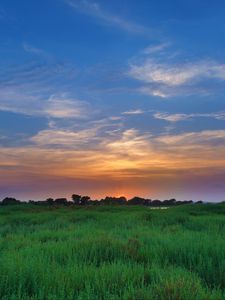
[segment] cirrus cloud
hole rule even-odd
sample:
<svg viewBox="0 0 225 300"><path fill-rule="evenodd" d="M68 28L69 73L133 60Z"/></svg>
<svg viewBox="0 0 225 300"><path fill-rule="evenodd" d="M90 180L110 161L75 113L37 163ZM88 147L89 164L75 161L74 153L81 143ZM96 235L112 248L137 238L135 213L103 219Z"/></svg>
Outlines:
<svg viewBox="0 0 225 300"><path fill-rule="evenodd" d="M143 26L127 20L119 16L105 11L99 3L87 0L64 0L65 3L76 10L77 11L90 16L100 21L104 24L113 26L130 33L143 35L150 36L148 35L154 31L147 28Z"/></svg>
<svg viewBox="0 0 225 300"><path fill-rule="evenodd" d="M164 44L153 47L150 47L147 52L148 58L145 57L138 61L131 63L128 75L132 78L137 80L143 84L138 90L142 93L163 98L166 98L178 96L187 96L193 94L199 94L206 95L214 91L217 85L217 90L224 87L225 75L225 64L221 62L221 63L212 59L181 59L177 54L174 58L169 50L162 52L165 48Z"/></svg>
<svg viewBox="0 0 225 300"><path fill-rule="evenodd" d="M184 121L189 119L198 118L211 118L217 120L225 120L225 112L223 111L219 112L209 113L201 113L183 114L179 113L175 114L173 114L162 112L157 112L153 114L153 115L155 119L159 119L171 122L175 122Z"/></svg>

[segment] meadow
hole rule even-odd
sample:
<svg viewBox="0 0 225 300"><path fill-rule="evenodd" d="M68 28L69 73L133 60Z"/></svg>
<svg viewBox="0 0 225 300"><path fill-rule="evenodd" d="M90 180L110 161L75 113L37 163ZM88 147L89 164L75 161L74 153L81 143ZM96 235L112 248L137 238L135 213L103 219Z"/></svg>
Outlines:
<svg viewBox="0 0 225 300"><path fill-rule="evenodd" d="M225 204L203 205L185 205L162 210L153 210L148 207L136 206L111 206L63 207L57 206L41 207L30 205L0 206L0 300L119 300L219 300L225 299Z"/></svg>

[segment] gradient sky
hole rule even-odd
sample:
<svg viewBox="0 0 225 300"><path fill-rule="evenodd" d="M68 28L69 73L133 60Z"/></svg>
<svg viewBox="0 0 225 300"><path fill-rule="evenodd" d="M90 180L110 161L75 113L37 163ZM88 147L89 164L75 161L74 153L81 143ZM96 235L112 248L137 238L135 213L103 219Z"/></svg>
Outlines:
<svg viewBox="0 0 225 300"><path fill-rule="evenodd" d="M69 196L73 193L88 194L94 198L109 195L130 197L136 195L152 198L169 198L220 201L225 199L225 0L159 0L155 1L143 0L1 0L0 7L0 197L11 196L26 200L53 197Z"/></svg>

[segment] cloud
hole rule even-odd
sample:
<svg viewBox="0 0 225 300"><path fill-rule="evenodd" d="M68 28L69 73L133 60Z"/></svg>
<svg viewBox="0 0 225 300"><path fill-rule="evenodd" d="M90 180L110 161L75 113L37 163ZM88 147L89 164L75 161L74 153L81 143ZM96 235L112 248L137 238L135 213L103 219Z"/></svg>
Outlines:
<svg viewBox="0 0 225 300"><path fill-rule="evenodd" d="M66 130L43 130L40 132L35 136L31 138L31 141L36 143L37 145L42 146L60 146L65 149L66 148L71 148L75 149L79 146L81 149L81 145L88 144L88 142L96 136L96 132L95 130L85 129L86 130L82 130L75 132L76 131Z"/></svg>
<svg viewBox="0 0 225 300"><path fill-rule="evenodd" d="M108 12L104 11L99 3L86 0L64 0L68 5L72 7L76 10L84 14L90 15L91 16L101 21L107 25L110 25L118 28L124 31L136 34L146 35L150 35L151 34L153 30L148 29L143 26L134 23L126 20L116 15L114 15Z"/></svg>
<svg viewBox="0 0 225 300"><path fill-rule="evenodd" d="M143 114L146 112L141 109L135 109L137 110L132 110L123 112L122 114L125 115L136 115Z"/></svg>
<svg viewBox="0 0 225 300"><path fill-rule="evenodd" d="M62 92L68 89L68 85L74 77L74 71L72 67L64 64L58 64L38 63L34 64L32 63L19 66L13 66L9 67L3 71L0 71L0 110L3 111L18 113L30 116L36 116L59 119L80 118L86 118L90 111L90 105L85 101L80 100L68 93Z"/></svg>
<svg viewBox="0 0 225 300"><path fill-rule="evenodd" d="M53 63L54 64L42 63L28 63L21 65L15 65L9 66L0 70L0 94L1 102L0 100L1 109L16 112L27 113L28 111L32 112L40 109L40 106L43 106L45 101L53 94L63 94L63 90L68 86L68 81L75 77L75 70L70 65Z"/></svg>
<svg viewBox="0 0 225 300"><path fill-rule="evenodd" d="M20 89L9 90L11 89L0 89L0 95L2 99L0 103L0 111L6 111L11 112L18 113L30 116L36 116L52 118L60 119L71 118L86 118L90 111L90 107L88 103L84 101L81 101L65 95L66 94L58 95L52 95L46 99L40 95L25 94L24 95Z"/></svg>
<svg viewBox="0 0 225 300"><path fill-rule="evenodd" d="M162 52L164 50L169 47L170 43L166 42L168 43L162 43L155 45L151 45L145 48L142 52L143 53L147 55L149 55Z"/></svg>
<svg viewBox="0 0 225 300"><path fill-rule="evenodd" d="M225 81L225 65L221 65L215 62L209 61L202 61L194 63L179 64L171 65L167 64L163 62L159 63L151 59L149 59L140 65L132 65L130 73L133 77L142 81L149 83L155 82L156 83L161 83L170 86L179 86L187 83L193 80L203 78L217 78Z"/></svg>
<svg viewBox="0 0 225 300"><path fill-rule="evenodd" d="M225 64L213 60L205 59L196 60L184 58L182 59L176 55L172 55L170 49L168 49L162 53L160 52L166 48L164 44L148 48L144 50L144 53L148 55L148 57L143 57L138 61L130 63L130 68L128 74L131 77L143 83L143 85L139 88L140 92L146 94L163 98L167 98L177 96L186 96L196 94L206 95L211 93L211 89L214 91L216 87L218 91L224 87L225 75Z"/></svg>
<svg viewBox="0 0 225 300"><path fill-rule="evenodd" d="M225 165L225 130L212 130L197 132L192 132L176 135L169 135L155 136L149 133L143 134L133 128L117 132L116 136L99 136L99 130L83 130L75 132L58 130L44 130L32 138L33 145L25 147L1 148L0 156L0 160L4 165L19 166L21 170L43 174L55 175L58 171L62 176L66 175L72 177L76 174L77 177L101 176L106 175L110 177L117 178L123 177L126 169L126 177L147 178L151 178L160 174L167 177L168 175L179 176L179 171L184 170L188 173L191 170L200 171L205 173L209 171L213 174L212 168L216 170L224 169ZM217 155L214 155L216 150Z"/></svg>
<svg viewBox="0 0 225 300"><path fill-rule="evenodd" d="M91 126L83 130L63 130L58 129L41 131L33 137L30 145L19 147L2 147L0 153L0 169L5 171L0 173L2 189L9 186L18 190L19 185L26 187L41 182L50 185L49 191L53 192L52 185L53 181L59 186L69 180L73 180L72 191L77 180L87 188L87 182L91 182L92 188L91 192L95 191L96 181L107 182L110 186L121 183L127 187L127 192L141 190L159 196L165 190L164 197L169 194L178 195L180 190L183 198L187 189L192 190L196 188L204 192L209 183L211 193L219 192L217 188L211 186L215 184L223 184L224 180L225 156L225 130L212 130L196 132L191 132L175 135L170 134L166 135L156 136L150 133L142 133L134 128L117 131L114 135L102 134L101 129L106 133L107 128L88 130ZM224 187L219 190L224 192ZM181 187L186 186L186 190Z"/></svg>
<svg viewBox="0 0 225 300"><path fill-rule="evenodd" d="M158 112L153 115L155 117L153 118L164 120L171 122L176 122L185 120L189 118L189 116L185 114L171 114L159 112Z"/></svg>
<svg viewBox="0 0 225 300"><path fill-rule="evenodd" d="M24 51L25 51L31 54L37 55L40 56L47 58L51 57L49 55L48 53L43 50L33 46L25 42L22 44Z"/></svg>
<svg viewBox="0 0 225 300"><path fill-rule="evenodd" d="M65 84L65 82L70 78L74 78L77 74L77 70L74 69L72 65L63 63L36 62L26 62L28 63L20 64L10 65L0 70L0 88L9 88L13 89L15 87L23 89L24 87L32 84L32 88L36 90L41 87L45 90L54 83L58 83L57 81L61 80L61 85ZM55 84L53 88L56 88Z"/></svg>
<svg viewBox="0 0 225 300"><path fill-rule="evenodd" d="M47 101L45 107L43 107L43 114L49 117L56 118L87 118L87 117L90 113L90 105L86 102L71 98L68 98L64 96L58 96L52 95Z"/></svg>
<svg viewBox="0 0 225 300"><path fill-rule="evenodd" d="M106 147L107 148L111 150L113 152L123 154L121 153L126 153L126 155L132 154L136 154L134 156L143 155L146 150L146 147L148 144L147 138L152 135L144 135L146 134L141 135L137 129L132 128L124 131L122 133L120 138L114 141L108 141L105 143Z"/></svg>
<svg viewBox="0 0 225 300"><path fill-rule="evenodd" d="M143 133L134 128L119 130L115 130L114 135L107 135L108 127L111 125L109 120L103 120L102 123L91 122L85 129L75 130L50 129L41 131L30 139L35 144L37 149L57 149L65 152L74 150L74 153L84 152L84 157L86 152L91 152L97 155L102 155L101 162L95 163L106 163L105 168L110 162L110 166L117 165L117 159L122 164L123 161L130 165L131 169L136 169L137 173L142 173L143 169L147 169L151 164L155 169L172 168L175 161L183 168L187 167L185 162L195 161L198 166L208 164L213 165L213 161L224 160L225 165L225 154L224 150L225 142L225 130L206 130L198 132L188 132L176 135L170 134L164 134L156 136L149 132ZM221 156L212 156L216 148ZM117 122L116 127L119 128L119 124ZM211 155L211 161L207 161ZM115 160L109 161L112 157Z"/></svg>
<svg viewBox="0 0 225 300"><path fill-rule="evenodd" d="M201 150L202 155L207 154L208 157L209 153L209 149L210 149L211 155L217 146L221 151L222 149L225 145L225 130L203 130L205 131L195 132L189 132L178 135L170 135L160 136L156 138L156 142L162 143L165 147L169 146L171 150L177 147L180 147L180 150L183 149L191 150L190 145L192 148L192 150L196 149L197 151ZM178 152L180 152L179 149Z"/></svg>
<svg viewBox="0 0 225 300"><path fill-rule="evenodd" d="M151 95L156 97L165 98L170 97L172 95L168 89L163 87L159 87L157 88L144 86L140 88L139 91L144 94Z"/></svg>
<svg viewBox="0 0 225 300"><path fill-rule="evenodd" d="M121 119L117 119L109 117L104 119L97 120L86 120L75 125L71 124L68 125L63 128L55 123L50 122L48 129L42 130L34 136L30 138L30 142L35 143L39 147L45 147L50 148L56 146L62 149L79 149L79 150L87 148L98 148L101 143L109 136L113 139L113 136L118 134L122 126Z"/></svg>
<svg viewBox="0 0 225 300"><path fill-rule="evenodd" d="M120 116L111 116L110 119L111 120L113 121L122 120L122 117Z"/></svg>
<svg viewBox="0 0 225 300"><path fill-rule="evenodd" d="M202 113L184 114L172 114L161 112L157 112L153 114L154 118L163 120L171 122L177 122L195 118L199 117L204 118L212 118L218 120L225 120L225 113L223 110L222 112L208 113Z"/></svg>

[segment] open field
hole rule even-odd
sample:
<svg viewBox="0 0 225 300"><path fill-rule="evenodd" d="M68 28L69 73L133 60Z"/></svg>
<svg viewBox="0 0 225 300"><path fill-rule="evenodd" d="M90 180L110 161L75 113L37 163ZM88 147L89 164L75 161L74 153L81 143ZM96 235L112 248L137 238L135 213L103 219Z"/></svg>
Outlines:
<svg viewBox="0 0 225 300"><path fill-rule="evenodd" d="M0 300L7 300L111 300L121 299L126 300L216 300L225 299L225 204L216 205L189 205L171 208L164 210L154 210L144 207L125 206L115 207L111 206L65 207L40 207L27 205L0 207Z"/></svg>

